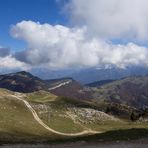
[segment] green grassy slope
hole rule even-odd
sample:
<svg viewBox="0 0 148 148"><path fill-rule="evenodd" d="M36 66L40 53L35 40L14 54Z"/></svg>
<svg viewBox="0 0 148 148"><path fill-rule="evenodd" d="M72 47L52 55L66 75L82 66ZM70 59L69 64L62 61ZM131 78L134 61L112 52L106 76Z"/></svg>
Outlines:
<svg viewBox="0 0 148 148"><path fill-rule="evenodd" d="M17 99L12 97L9 95L13 93L11 92L6 90L0 89L0 141L4 142L5 141L12 141L10 142L17 141L21 141L25 142L25 141L29 142L33 140L39 140L40 138L40 141L49 139L53 138L53 139L57 137L58 136L52 133L51 133L45 129L39 124L34 119L32 114L31 113L22 101L16 100Z"/></svg>
<svg viewBox="0 0 148 148"><path fill-rule="evenodd" d="M43 121L45 123L50 127L55 130L60 131L58 132L69 133L73 133L82 132L84 129L81 125L77 124L70 118L68 116L66 113L66 106L69 105L62 101L62 98L56 97L55 95L51 94L48 92L42 91L38 91L40 92L36 92L29 94L28 95L26 99L28 100L34 109L35 109L39 116Z"/></svg>
<svg viewBox="0 0 148 148"><path fill-rule="evenodd" d="M114 117L98 111L98 110L94 109L94 104L84 102L80 102L77 100L73 100L66 98L55 97L53 100L50 96L53 95L47 92L43 91L42 92L42 96L43 94L49 99L46 99L46 103L43 98L42 100L43 95L39 100L39 95L36 95L41 92L38 92L32 93L30 98L30 94L28 95L27 100L31 103L33 107L36 111L41 119L50 127L58 131L68 133L74 133L82 131L86 129L90 129L98 131L103 132L114 130L126 129L137 128L148 128L148 124L145 122L133 122L125 120L121 120ZM32 101L32 96L34 99L34 101ZM34 98L37 97L37 99Z"/></svg>

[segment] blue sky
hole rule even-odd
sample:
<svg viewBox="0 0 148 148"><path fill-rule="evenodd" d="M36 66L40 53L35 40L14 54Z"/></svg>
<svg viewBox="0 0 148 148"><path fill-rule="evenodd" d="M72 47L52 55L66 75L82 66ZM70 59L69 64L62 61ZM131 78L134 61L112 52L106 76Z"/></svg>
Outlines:
<svg viewBox="0 0 148 148"><path fill-rule="evenodd" d="M23 48L25 48L25 43L12 38L10 35L9 30L10 30L10 26L22 21L23 20L31 20L36 22L38 21L41 23L57 24L61 24L65 25L66 23L66 16L61 13L62 3L57 3L56 0L0 0L0 46L11 48L13 50L20 50Z"/></svg>

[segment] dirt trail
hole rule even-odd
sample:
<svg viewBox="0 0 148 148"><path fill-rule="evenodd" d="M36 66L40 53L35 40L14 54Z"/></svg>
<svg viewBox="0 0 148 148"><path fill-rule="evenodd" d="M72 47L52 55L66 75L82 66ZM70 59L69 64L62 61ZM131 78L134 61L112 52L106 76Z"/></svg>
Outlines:
<svg viewBox="0 0 148 148"><path fill-rule="evenodd" d="M24 102L24 103L31 112L34 118L38 123L49 131L56 134L64 136L79 136L83 135L92 134L100 133L101 132L90 130L92 129L81 131L83 132L75 133L65 133L59 132L55 130L53 130L53 129L49 127L44 123L43 122L39 117L36 112L28 102L29 101L27 101L23 99L22 100L22 95L18 94L20 95L14 96L16 95L11 95L11 97L13 97L23 102Z"/></svg>

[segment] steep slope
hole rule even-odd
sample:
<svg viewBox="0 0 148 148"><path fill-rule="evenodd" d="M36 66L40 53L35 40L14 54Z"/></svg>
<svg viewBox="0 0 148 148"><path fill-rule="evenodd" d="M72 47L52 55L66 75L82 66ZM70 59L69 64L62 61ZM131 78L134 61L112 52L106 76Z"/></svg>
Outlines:
<svg viewBox="0 0 148 148"><path fill-rule="evenodd" d="M76 81L71 78L62 78L64 79L59 79L51 80L47 81L49 85L47 86L49 87L48 90L52 93L58 96L64 97L68 97L76 99L92 99L92 91L88 88L85 87Z"/></svg>
<svg viewBox="0 0 148 148"><path fill-rule="evenodd" d="M21 72L13 73L4 75L0 75L0 88L4 88L14 91L27 93L25 92L31 92L43 89L46 89L46 87L43 81L44 80L39 79L39 78L34 76L27 72L23 71Z"/></svg>
<svg viewBox="0 0 148 148"><path fill-rule="evenodd" d="M122 79L118 81L113 82L102 86L97 89L95 95L98 101L100 100L104 100L108 102L116 103L126 105L137 108L138 109L147 108L148 106L148 76L132 76L134 77L129 77Z"/></svg>

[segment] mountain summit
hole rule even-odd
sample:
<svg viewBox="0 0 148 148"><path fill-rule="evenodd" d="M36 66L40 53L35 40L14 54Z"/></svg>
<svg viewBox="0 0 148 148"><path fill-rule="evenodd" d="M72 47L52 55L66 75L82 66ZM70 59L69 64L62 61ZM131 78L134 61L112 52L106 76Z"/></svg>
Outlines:
<svg viewBox="0 0 148 148"><path fill-rule="evenodd" d="M1 88L5 88L13 91L26 93L29 92L37 91L43 89L45 89L46 88L44 83L43 82L40 78L36 77L29 73L24 71L22 71L20 72L7 74L5 75L0 75L0 86Z"/></svg>

